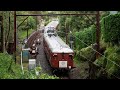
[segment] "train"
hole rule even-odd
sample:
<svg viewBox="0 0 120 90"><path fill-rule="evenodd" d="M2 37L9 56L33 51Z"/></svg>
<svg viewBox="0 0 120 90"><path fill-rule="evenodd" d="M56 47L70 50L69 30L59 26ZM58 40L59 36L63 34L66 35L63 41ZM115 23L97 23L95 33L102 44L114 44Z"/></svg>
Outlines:
<svg viewBox="0 0 120 90"><path fill-rule="evenodd" d="M74 57L74 53L73 49L72 49L58 36L57 31L56 32L59 22L58 20L55 20L51 21L46 27L45 25L43 36L43 41L44 51L49 62L51 67L53 67L51 68L55 70L59 70L63 71L66 70L68 71L72 69L73 68L75 68L73 59Z"/></svg>

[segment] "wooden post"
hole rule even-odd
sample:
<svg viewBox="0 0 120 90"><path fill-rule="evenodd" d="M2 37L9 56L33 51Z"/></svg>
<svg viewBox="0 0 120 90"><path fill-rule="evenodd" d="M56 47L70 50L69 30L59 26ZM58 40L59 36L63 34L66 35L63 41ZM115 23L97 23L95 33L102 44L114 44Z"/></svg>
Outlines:
<svg viewBox="0 0 120 90"><path fill-rule="evenodd" d="M98 60L99 55L98 51L99 52L100 45L99 40L100 42L100 22L99 24L100 18L99 11L97 11L96 18L96 22L97 20L96 25L96 44L91 47L97 51L92 59L90 60L89 65L90 69L89 67L89 78L91 79L95 79L96 77L95 78L96 74L95 76L96 69L96 67L93 63L97 58Z"/></svg>

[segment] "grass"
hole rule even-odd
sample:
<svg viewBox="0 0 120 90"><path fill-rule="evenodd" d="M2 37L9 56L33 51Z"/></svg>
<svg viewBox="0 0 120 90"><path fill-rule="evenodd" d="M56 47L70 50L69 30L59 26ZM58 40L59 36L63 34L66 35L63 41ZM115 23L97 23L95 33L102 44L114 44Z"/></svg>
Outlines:
<svg viewBox="0 0 120 90"><path fill-rule="evenodd" d="M27 36L27 31L23 31L23 30L19 32L19 36L20 40L22 40L26 38ZM33 29L29 29L28 31L28 35L29 37L30 33L31 35L34 30Z"/></svg>
<svg viewBox="0 0 120 90"><path fill-rule="evenodd" d="M88 75L88 70L85 70L89 68L88 62L87 61L83 61L79 60L75 57L74 59L74 63L77 68L79 71L78 73L80 74L78 74L81 79L83 79L87 77L88 77L89 73Z"/></svg>
<svg viewBox="0 0 120 90"><path fill-rule="evenodd" d="M80 66L80 61L78 60L77 59L75 56L74 61L75 65Z"/></svg>

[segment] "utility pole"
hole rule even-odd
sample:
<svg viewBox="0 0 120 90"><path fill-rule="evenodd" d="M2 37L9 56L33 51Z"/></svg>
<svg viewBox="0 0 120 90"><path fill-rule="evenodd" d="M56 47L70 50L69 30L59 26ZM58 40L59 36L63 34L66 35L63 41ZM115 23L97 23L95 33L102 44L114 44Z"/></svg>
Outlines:
<svg viewBox="0 0 120 90"><path fill-rule="evenodd" d="M15 60L15 64L16 62L16 11L14 11L14 50Z"/></svg>
<svg viewBox="0 0 120 90"><path fill-rule="evenodd" d="M98 52L95 52L95 54L91 59L89 62L89 79L95 79L96 77L96 73L95 75L96 70L96 66L92 63L97 59L98 59L99 55L99 52L98 54L100 47L100 42L99 44L100 38L100 25L99 20L100 22L100 16L99 11L96 11L96 44L91 46L93 47L92 48L96 50Z"/></svg>

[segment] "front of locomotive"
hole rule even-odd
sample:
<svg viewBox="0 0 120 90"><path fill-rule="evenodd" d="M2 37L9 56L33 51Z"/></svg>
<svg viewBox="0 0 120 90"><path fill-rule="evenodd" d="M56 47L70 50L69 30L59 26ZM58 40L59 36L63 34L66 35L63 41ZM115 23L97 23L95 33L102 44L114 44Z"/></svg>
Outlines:
<svg viewBox="0 0 120 90"><path fill-rule="evenodd" d="M55 69L60 70L64 70L62 71L67 70L72 70L70 69L74 68L74 61L73 60L74 56L74 52L72 50L69 52L65 52L68 50L66 50L62 52L58 51L52 53L51 64L51 66Z"/></svg>

